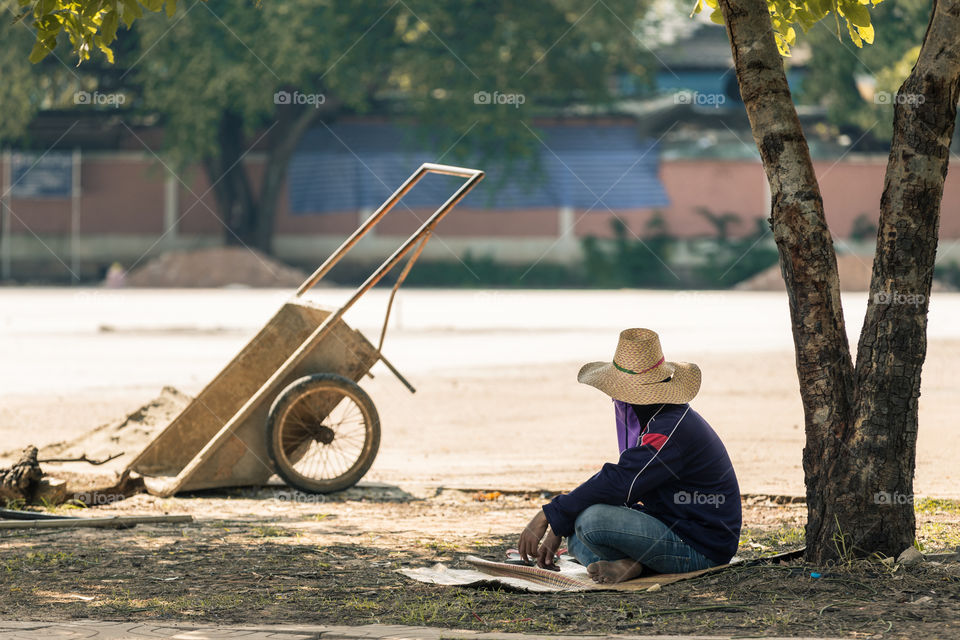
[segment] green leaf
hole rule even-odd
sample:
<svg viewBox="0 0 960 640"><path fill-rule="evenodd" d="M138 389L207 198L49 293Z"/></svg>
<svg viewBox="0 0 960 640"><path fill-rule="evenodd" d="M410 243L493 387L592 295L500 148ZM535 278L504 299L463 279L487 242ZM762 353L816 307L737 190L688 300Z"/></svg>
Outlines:
<svg viewBox="0 0 960 640"><path fill-rule="evenodd" d="M115 39L119 24L119 16L116 10L112 10L104 15L101 26L101 33L104 43L110 43Z"/></svg>
<svg viewBox="0 0 960 640"><path fill-rule="evenodd" d="M782 56L787 57L792 57L792 54L790 52L789 44L786 40L783 35L779 33L775 33L775 40L779 51Z"/></svg>
<svg viewBox="0 0 960 640"><path fill-rule="evenodd" d="M137 1L135 0L121 0L122 6L122 19L125 25L129 28L135 20L143 17L142 11Z"/></svg>
<svg viewBox="0 0 960 640"><path fill-rule="evenodd" d="M101 11L102 7L102 0L97 1L88 1L86 5L82 5L81 4L82 8L79 14L84 17L91 17L95 15Z"/></svg>
<svg viewBox="0 0 960 640"><path fill-rule="evenodd" d="M866 7L853 0L842 3L841 11L847 21L858 27L868 27L871 23L869 11Z"/></svg>
<svg viewBox="0 0 960 640"><path fill-rule="evenodd" d="M28 59L32 63L37 63L44 59L51 51L52 49L48 47L42 42L38 40L36 41Z"/></svg>
<svg viewBox="0 0 960 640"><path fill-rule="evenodd" d="M44 16L50 15L56 7L56 0L41 0L37 5L38 18Z"/></svg>
<svg viewBox="0 0 960 640"><path fill-rule="evenodd" d="M858 48L862 48L863 44L862 40L851 22L848 21L847 24L848 28L848 32L851 40Z"/></svg>
<svg viewBox="0 0 960 640"><path fill-rule="evenodd" d="M719 9L716 9L711 12L710 16L710 20L715 23L721 25L725 24L724 19L722 13Z"/></svg>
<svg viewBox="0 0 960 640"><path fill-rule="evenodd" d="M797 12L797 18L801 26L805 32L809 31L819 20L814 15L803 9L799 9Z"/></svg>
<svg viewBox="0 0 960 640"><path fill-rule="evenodd" d="M101 52L103 52L107 59L110 64L114 64L114 55L112 49L108 45L101 37L96 38L96 43Z"/></svg>
<svg viewBox="0 0 960 640"><path fill-rule="evenodd" d="M818 13L823 14L824 16L830 12L835 10L836 6L835 0L815 0L815 4L818 10Z"/></svg>

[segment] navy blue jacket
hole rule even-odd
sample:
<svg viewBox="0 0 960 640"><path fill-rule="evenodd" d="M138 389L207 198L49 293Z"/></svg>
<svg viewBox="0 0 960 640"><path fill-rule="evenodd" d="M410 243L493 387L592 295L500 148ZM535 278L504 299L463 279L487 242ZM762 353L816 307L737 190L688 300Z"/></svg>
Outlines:
<svg viewBox="0 0 960 640"><path fill-rule="evenodd" d="M555 497L543 510L555 534L568 537L574 533L575 520L582 511L595 504L624 505L643 511L663 522L692 547L716 563L726 563L733 557L738 547L742 519L739 487L732 464L721 440L707 422L688 405L632 405L642 425L646 424L639 442L625 450L616 464L608 463L594 476L569 493ZM650 419L661 406L660 413Z"/></svg>

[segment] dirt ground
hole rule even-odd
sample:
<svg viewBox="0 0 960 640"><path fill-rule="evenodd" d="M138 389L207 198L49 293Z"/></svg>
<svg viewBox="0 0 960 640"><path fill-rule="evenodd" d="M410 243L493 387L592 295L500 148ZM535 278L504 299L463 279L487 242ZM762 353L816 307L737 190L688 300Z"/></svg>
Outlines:
<svg viewBox="0 0 960 640"><path fill-rule="evenodd" d="M394 569L443 562L461 566L467 553L498 560L549 493L573 488L616 454L610 400L574 381L581 363L610 356L618 327L642 324L659 328L669 358L697 361L704 373L703 387L693 406L708 419L728 445L746 501L740 555L747 558L801 547L804 506L763 497L802 495L802 414L783 301L774 294L633 292L416 292L395 313L387 353L419 390L412 396L381 366L362 385L375 401L383 427L380 453L362 486L334 496L308 496L277 488L241 489L162 499L143 494L91 508L84 515L187 513L193 524L141 526L128 530L0 532L0 617L54 620L85 618L114 620L183 619L214 623L275 622L361 624L377 622L506 631L816 635L925 639L960 635L960 564L927 562L912 569L859 560L825 568L790 564L736 568L648 593L529 594L431 586L410 581ZM240 347L282 296L274 292L64 292L0 290L0 455L0 467L31 443L47 454L125 454L98 471L114 474L186 400L182 394L195 394ZM960 294L946 294L931 321L931 338L923 377L915 486L919 541L929 553L960 547L960 516L955 418L960 392L954 380L960 345ZM374 337L381 317L372 312L355 324ZM495 501L475 501L476 490L502 492Z"/></svg>
<svg viewBox="0 0 960 640"><path fill-rule="evenodd" d="M784 294L747 292L410 290L400 292L384 351L418 389L412 395L380 364L361 383L377 405L383 428L382 448L367 479L390 483L415 483L472 488L563 490L576 485L616 454L609 399L575 381L583 362L611 357L619 328L641 325L657 328L668 358L698 362L703 372L703 386L693 405L719 432L733 458L742 492L803 495L803 421ZM284 290L93 290L9 288L0 290L0 453L72 439L101 425L113 423L155 397L168 385L195 395L265 322L289 292ZM958 498L960 445L954 418L960 397L954 374L960 353L960 294L946 292L931 299L928 354L922 378L915 494ZM350 323L376 342L388 291L371 291L350 313ZM845 293L843 299L853 345L866 299L865 293ZM351 293L342 289L324 289L318 302L328 303Z"/></svg>
<svg viewBox="0 0 960 640"><path fill-rule="evenodd" d="M269 488L160 499L145 495L83 511L83 515L189 513L196 519L189 525L142 525L129 530L0 532L0 617L14 619L190 620L217 623L409 624L506 631L769 635L816 635L911 639L955 637L960 631L960 562L932 563L894 569L879 562L857 561L830 567L810 567L801 562L738 568L666 586L659 592L524 594L506 590L441 587L413 582L395 570L441 562L461 567L466 554L498 559L515 544L518 532L545 498L535 493L504 494L491 501L479 501L474 493L452 490L415 490L368 486L325 497ZM748 559L802 546L803 504L779 505L762 497L747 499L740 555ZM920 539L928 553L960 544L960 503L928 500L918 505ZM60 508L73 516L79 510Z"/></svg>
<svg viewBox="0 0 960 640"><path fill-rule="evenodd" d="M361 382L375 402L383 426L380 452L366 479L379 482L482 489L567 490L591 476L602 463L617 456L610 401L597 391L574 381L580 363L568 361L533 370L523 367L476 367L463 370L422 372L411 376L419 391L411 395L385 370ZM703 389L692 404L721 435L734 463L742 492L804 495L801 458L804 441L802 411L792 354L788 352L754 353L729 371L727 354L705 354L697 360L704 373ZM67 391L50 394L14 394L0 397L0 466L10 464L24 446L74 441L100 426L114 424L161 394L160 388L121 388ZM960 342L933 342L924 372L915 493L925 497L958 497L960 440L955 434L955 407L960 405L960 388L950 382L955 363L960 359ZM43 451L61 458L70 453L98 457L125 452L112 466L118 469L147 443L155 429L144 429L135 437ZM198 387L187 385L187 391L195 393Z"/></svg>

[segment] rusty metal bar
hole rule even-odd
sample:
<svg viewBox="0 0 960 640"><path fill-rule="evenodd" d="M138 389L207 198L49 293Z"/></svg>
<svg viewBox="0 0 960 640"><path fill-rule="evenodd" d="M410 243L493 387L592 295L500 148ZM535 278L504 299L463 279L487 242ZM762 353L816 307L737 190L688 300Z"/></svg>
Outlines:
<svg viewBox="0 0 960 640"><path fill-rule="evenodd" d="M378 354L382 349L395 296L399 288L405 280L413 265L419 257L428 242L431 232L427 231L424 235L398 277L391 291L386 309L384 322L377 348Z"/></svg>
<svg viewBox="0 0 960 640"><path fill-rule="evenodd" d="M381 352L378 357L388 369L397 377L400 382L406 386L411 393L416 393L416 389L412 385L395 367Z"/></svg>
<svg viewBox="0 0 960 640"><path fill-rule="evenodd" d="M299 288L295 296L300 297L319 282L365 234L369 232L413 187L421 179L428 173L456 176L478 181L483 178L483 172L478 170L466 168L430 163L424 163L352 234L344 242Z"/></svg>

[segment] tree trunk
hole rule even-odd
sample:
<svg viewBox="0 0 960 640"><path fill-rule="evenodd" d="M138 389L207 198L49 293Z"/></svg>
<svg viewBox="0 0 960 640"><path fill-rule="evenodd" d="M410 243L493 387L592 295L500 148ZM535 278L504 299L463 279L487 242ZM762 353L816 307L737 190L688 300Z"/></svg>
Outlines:
<svg viewBox="0 0 960 640"><path fill-rule="evenodd" d="M771 223L787 290L805 423L806 444L803 454L809 515L807 527L808 558L818 560L831 554L817 542L835 496L822 494L820 478L829 477L831 466L843 453L844 442L850 429L853 403L853 366L844 325L835 253L824 215L823 204L809 151L789 90L765 0L719 0L732 48L740 90L771 190ZM833 487L838 493L845 493L844 487Z"/></svg>
<svg viewBox="0 0 960 640"><path fill-rule="evenodd" d="M899 92L895 111L894 134L881 205L881 219L869 301L854 371L844 328L834 253L809 153L789 92L764 0L720 0L731 42L740 89L773 196L771 219L788 293L806 428L806 443L803 459L808 501L807 560L819 563L840 557L878 553L894 556L912 543L915 533L912 487L914 469L920 372L926 349L926 317L937 242L939 211L960 90L960 0L937 1L917 64Z"/></svg>
<svg viewBox="0 0 960 640"><path fill-rule="evenodd" d="M268 254L272 253L276 209L280 198L290 160L300 139L309 127L320 117L332 117L339 108L339 101L328 100L321 106L303 105L278 106L278 120L269 132L269 145L263 178L258 195L254 194L245 160L247 151L242 117L228 110L222 116L218 138L219 153L204 160L208 176L211 182L225 231L226 244L252 247Z"/></svg>
<svg viewBox="0 0 960 640"><path fill-rule="evenodd" d="M284 183L289 163L299 141L312 124L322 117L328 119L334 117L340 103L332 100L328 100L316 107L310 105L298 106L290 105L278 107L278 121L271 133L270 148L260 191L257 233L258 246L267 253L271 253L276 210Z"/></svg>
<svg viewBox="0 0 960 640"><path fill-rule="evenodd" d="M829 478L819 478L821 486L843 486L869 498L866 507L855 500L829 506L841 522L850 522L848 547L852 544L864 551L895 555L913 543L915 536L913 489L921 373L926 351L927 314L938 239L940 208L960 94L960 0L936 0L917 63L896 96L893 135L885 179L870 296L857 351L855 421L846 445L853 454L839 459ZM826 532L820 532L816 544L822 544Z"/></svg>
<svg viewBox="0 0 960 640"><path fill-rule="evenodd" d="M212 185L221 221L225 229L225 241L227 245L256 246L256 221L257 217L256 204L244 161L246 154L243 117L229 109L222 114L218 132L218 154L208 157L205 161L208 177Z"/></svg>

